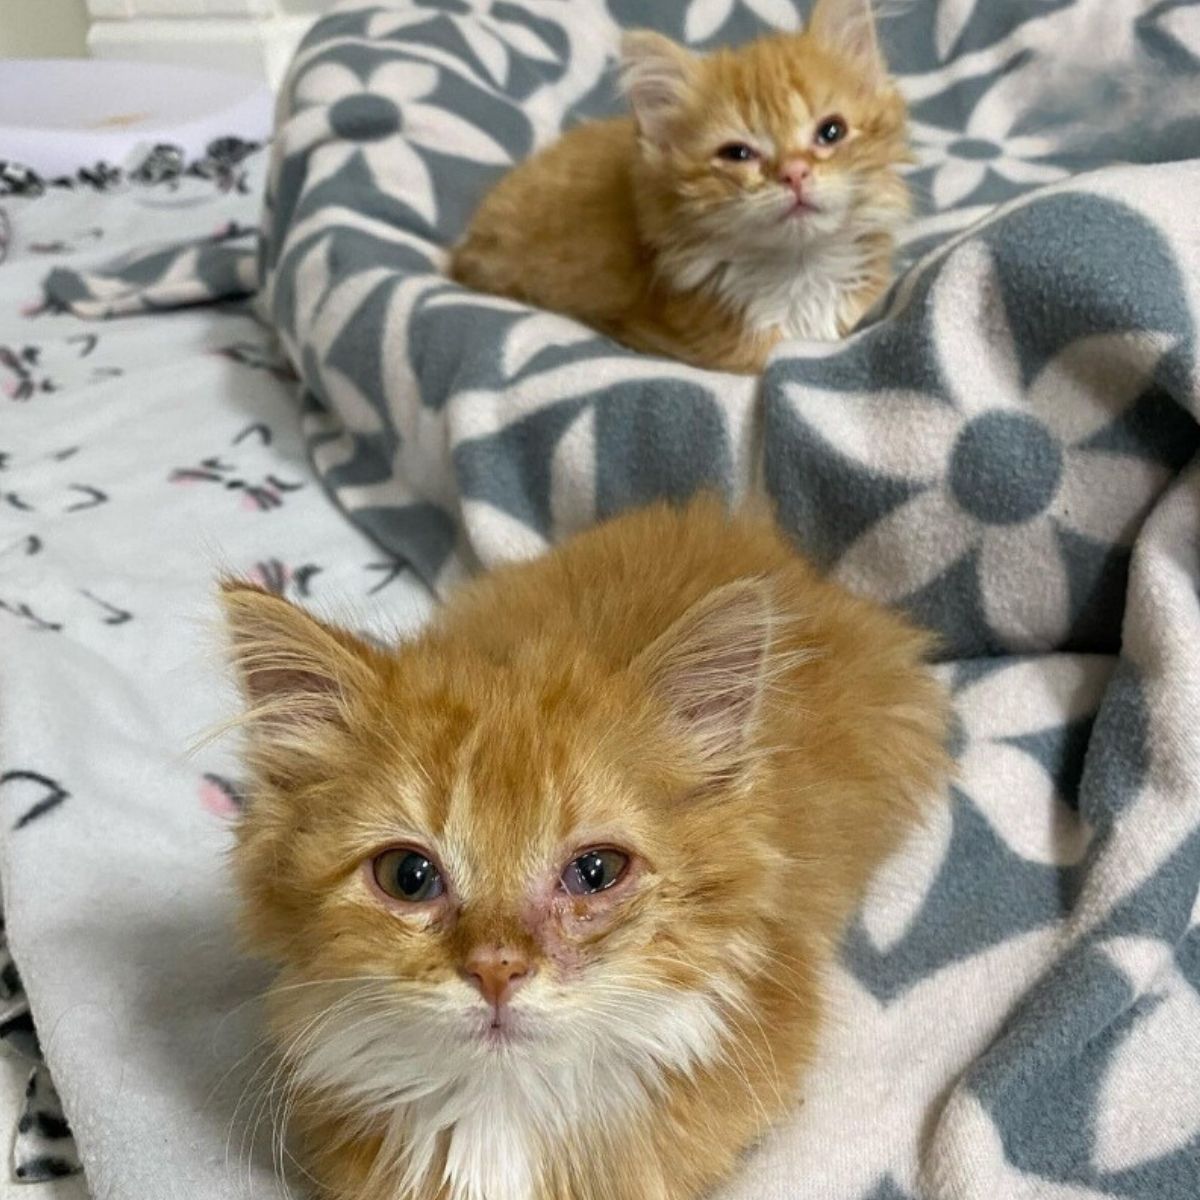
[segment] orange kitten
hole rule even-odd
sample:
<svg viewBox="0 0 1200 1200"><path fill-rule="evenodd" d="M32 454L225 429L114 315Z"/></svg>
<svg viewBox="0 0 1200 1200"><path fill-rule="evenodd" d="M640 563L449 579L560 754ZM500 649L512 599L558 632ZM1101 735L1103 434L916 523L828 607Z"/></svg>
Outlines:
<svg viewBox="0 0 1200 1200"><path fill-rule="evenodd" d="M848 333L885 289L891 278L894 235L909 213L908 193L895 168L908 159L905 108L878 49L869 0L818 0L805 32L771 36L700 58L654 32L630 32L622 40L623 85L633 116L582 124L506 176L485 198L452 257L450 275L461 283L572 316L636 349L669 355L703 367L745 372L760 370L771 347L782 338L832 339Z"/></svg>
<svg viewBox="0 0 1200 1200"><path fill-rule="evenodd" d="M621 516L526 564L502 568L462 589L414 642L380 650L248 585L226 584L224 602L245 695L253 787L234 856L249 942L282 968L268 1000L299 1158L326 1198L354 1200L692 1200L732 1171L742 1152L792 1105L818 1033L821 972L872 871L915 821L943 775L944 697L921 663L928 640L897 617L822 580L764 517L730 516L709 497L680 510L661 505Z"/></svg>

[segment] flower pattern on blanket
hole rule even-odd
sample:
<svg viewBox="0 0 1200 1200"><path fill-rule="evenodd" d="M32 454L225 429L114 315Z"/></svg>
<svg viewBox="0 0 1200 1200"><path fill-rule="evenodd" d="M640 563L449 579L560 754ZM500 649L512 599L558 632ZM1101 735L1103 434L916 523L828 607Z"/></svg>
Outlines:
<svg viewBox="0 0 1200 1200"><path fill-rule="evenodd" d="M1105 554L1126 549L1172 474L1164 463L1112 448L1105 435L1152 386L1156 370L1173 339L1143 329L1090 335L1067 344L1027 382L986 245L969 241L950 256L932 289L930 339L940 354L941 395L891 389L846 395L801 382L783 386L792 413L834 451L878 477L905 483L908 497L857 537L836 560L835 574L843 583L893 603L909 599L969 558L975 563L985 620L1000 647L1015 650L1064 644L1089 594L1083 586L1073 586L1062 542L1073 537Z"/></svg>
<svg viewBox="0 0 1200 1200"><path fill-rule="evenodd" d="M1025 658L966 660L942 671L955 700L956 730L951 742L958 764L947 804L930 815L929 834L880 872L847 943L847 956L859 981L885 1000L903 993L924 976L954 961L968 961L995 943L1056 923L1067 909L1072 883L1091 843L1092 829L1078 811L1078 793L1091 729L1113 667L1107 656L1054 655Z"/></svg>
<svg viewBox="0 0 1200 1200"><path fill-rule="evenodd" d="M98 383L121 376L122 368L105 360L105 354L92 358L101 340L96 333L79 333L56 342L13 345L0 345L0 399L23 402L54 393L65 387L88 383Z"/></svg>
<svg viewBox="0 0 1200 1200"><path fill-rule="evenodd" d="M423 6L379 12L368 23L366 31L369 37L394 41L410 49L423 43L422 34L432 34L434 40L452 31L497 86L505 87L512 83L514 70L528 70L528 63L536 63L542 70L562 72L563 56L533 27L513 18L513 10L502 1L476 6L465 14ZM445 119L445 112L432 116L435 122Z"/></svg>
<svg viewBox="0 0 1200 1200"><path fill-rule="evenodd" d="M432 64L413 61L383 63L362 80L352 69L335 62L316 65L304 74L296 92L297 116L284 135L297 153L309 150L319 141L330 143L322 149L327 171L334 174L353 159L369 170L377 188L403 198L431 226L437 223L438 211L432 178L417 148L435 149L453 143L478 162L504 166L511 161L505 148L485 131L444 108L423 102L438 85L441 74Z"/></svg>
<svg viewBox="0 0 1200 1200"><path fill-rule="evenodd" d="M26 1064L26 1080L13 1145L12 1177L19 1183L37 1183L73 1174L80 1170L80 1163L58 1094L42 1058L41 1048L34 1029L23 982L9 951L3 925L0 920L0 1046ZM37 775L29 772L9 772L13 774ZM0 787L6 781L6 777L0 777Z"/></svg>
<svg viewBox="0 0 1200 1200"><path fill-rule="evenodd" d="M10 769L0 774L0 796L7 807L15 810L13 830L22 829L33 821L54 810L69 797L68 791L57 781L38 771L26 769Z"/></svg>
<svg viewBox="0 0 1200 1200"><path fill-rule="evenodd" d="M263 512L282 507L288 495L304 487L304 481L284 478L271 469L256 473L243 465L252 455L233 453L234 448L248 446L270 447L272 439L269 427L257 422L240 431L232 441L230 453L203 457L196 466L173 468L168 478L176 485L214 484L240 497L240 506L248 511ZM238 462L225 461L227 457L236 457ZM274 467L274 460L268 457L268 462Z"/></svg>
<svg viewBox="0 0 1200 1200"><path fill-rule="evenodd" d="M1013 135L986 125L981 103L974 109L971 120L965 129L945 129L935 125L915 121L912 131L913 144L920 166L930 174L931 199L937 208L944 209L967 202L982 185L1002 181L1017 185L1014 194L1024 185L1057 181L1070 173L1065 169L1038 160L1055 149L1056 141L1041 135Z"/></svg>
<svg viewBox="0 0 1200 1200"><path fill-rule="evenodd" d="M24 581L38 576L43 555L54 556L54 538L51 532L62 518L70 521L110 503L110 492L89 481L87 455L80 457L81 447L73 444L47 453L28 455L0 451L0 513L5 514L2 529L6 535L0 549L0 618L14 618L23 628L56 634L81 625L121 626L133 618L132 610L111 595L103 581L50 594L33 594L35 590ZM31 487L15 480L37 479Z"/></svg>
<svg viewBox="0 0 1200 1200"><path fill-rule="evenodd" d="M209 812L223 820L235 820L245 806L245 797L241 784L215 772L205 772L198 789L200 804Z"/></svg>
<svg viewBox="0 0 1200 1200"><path fill-rule="evenodd" d="M248 175L241 165L246 158L259 148L259 144L231 136L217 138L209 143L203 156L188 162L181 147L168 143L159 143L149 148L127 168L101 161L80 168L72 175L47 178L20 163L0 160L0 195L36 197L51 189L92 189L98 192L106 192L132 185L138 188L159 187L175 192L184 179L209 181L221 192L235 191L242 194L249 193ZM30 246L35 253L58 253L69 247L67 242L57 242L49 246ZM102 237L103 231L93 227L80 237Z"/></svg>

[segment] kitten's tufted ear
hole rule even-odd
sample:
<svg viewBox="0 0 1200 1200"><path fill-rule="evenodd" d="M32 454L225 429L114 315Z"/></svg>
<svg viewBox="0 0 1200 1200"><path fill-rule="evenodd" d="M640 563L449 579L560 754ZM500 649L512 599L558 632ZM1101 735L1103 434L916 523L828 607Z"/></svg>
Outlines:
<svg viewBox="0 0 1200 1200"><path fill-rule="evenodd" d="M623 35L621 43L621 88L629 102L641 134L650 141L661 144L666 141L671 120L687 99L697 60L695 56L665 36L648 30L631 30Z"/></svg>
<svg viewBox="0 0 1200 1200"><path fill-rule="evenodd" d="M762 579L746 579L723 586L695 604L636 660L657 696L664 701L678 730L692 743L706 771L714 777L729 778L746 763L760 712L763 691L771 674L773 632L777 621L769 583Z"/></svg>
<svg viewBox="0 0 1200 1200"><path fill-rule="evenodd" d="M247 706L244 722L249 729L252 751L261 761L271 758L270 773L275 775L290 755L302 758L316 749L324 734L344 728L352 700L366 692L374 681L379 652L353 636L319 621L288 601L253 584L230 579L221 583L221 599L233 663Z"/></svg>
<svg viewBox="0 0 1200 1200"><path fill-rule="evenodd" d="M850 59L865 75L874 87L884 83L888 77L887 67L879 45L871 0L816 0L806 29L812 37Z"/></svg>

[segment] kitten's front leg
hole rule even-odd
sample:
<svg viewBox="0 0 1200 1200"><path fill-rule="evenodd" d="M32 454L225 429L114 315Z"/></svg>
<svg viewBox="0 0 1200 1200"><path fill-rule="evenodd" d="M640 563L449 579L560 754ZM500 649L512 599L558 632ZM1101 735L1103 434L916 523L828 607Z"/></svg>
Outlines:
<svg viewBox="0 0 1200 1200"><path fill-rule="evenodd" d="M868 267L869 275L867 282L860 287L848 293L842 298L837 311L837 327L839 336L844 337L852 332L866 314L886 291L893 279L892 248L889 241L877 254Z"/></svg>
<svg viewBox="0 0 1200 1200"><path fill-rule="evenodd" d="M711 369L741 374L761 374L773 349L785 338L780 330L755 331L746 336L735 345L725 349L703 364Z"/></svg>
<svg viewBox="0 0 1200 1200"><path fill-rule="evenodd" d="M642 319L613 329L610 334L632 348L647 353L674 358L703 369L741 374L760 374L764 368L770 352L784 337L779 330L750 330L724 316L714 319L709 316L686 323L665 306L653 319Z"/></svg>

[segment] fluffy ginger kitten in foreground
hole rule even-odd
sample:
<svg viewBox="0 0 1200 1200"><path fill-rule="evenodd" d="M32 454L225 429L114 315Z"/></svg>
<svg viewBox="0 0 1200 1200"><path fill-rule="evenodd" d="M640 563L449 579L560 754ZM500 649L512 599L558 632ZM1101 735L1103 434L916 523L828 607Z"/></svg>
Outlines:
<svg viewBox="0 0 1200 1200"><path fill-rule="evenodd" d="M450 276L462 283L574 317L636 349L671 356L704 367L741 372L760 371L771 348L782 338L833 339L848 333L886 288L891 278L894 236L909 214L909 197L896 168L908 159L905 109L878 48L869 0L818 0L804 33L767 36L743 47L699 57L654 32L630 32L622 40L623 86L633 116L584 123L507 175L485 198L451 259Z"/></svg>
<svg viewBox="0 0 1200 1200"><path fill-rule="evenodd" d="M461 589L415 640L382 650L250 585L226 583L223 600L244 693L252 787L234 855L249 943L281 968L267 1002L287 1091L273 1102L288 1115L298 1158L324 1198L350 1200L693 1200L732 1171L740 1154L794 1103L819 1031L822 971L872 871L918 818L943 777L944 696L922 663L927 639L899 618L822 580L763 516L732 516L707 497L678 510L662 504L618 517L525 564L501 568Z"/></svg>

